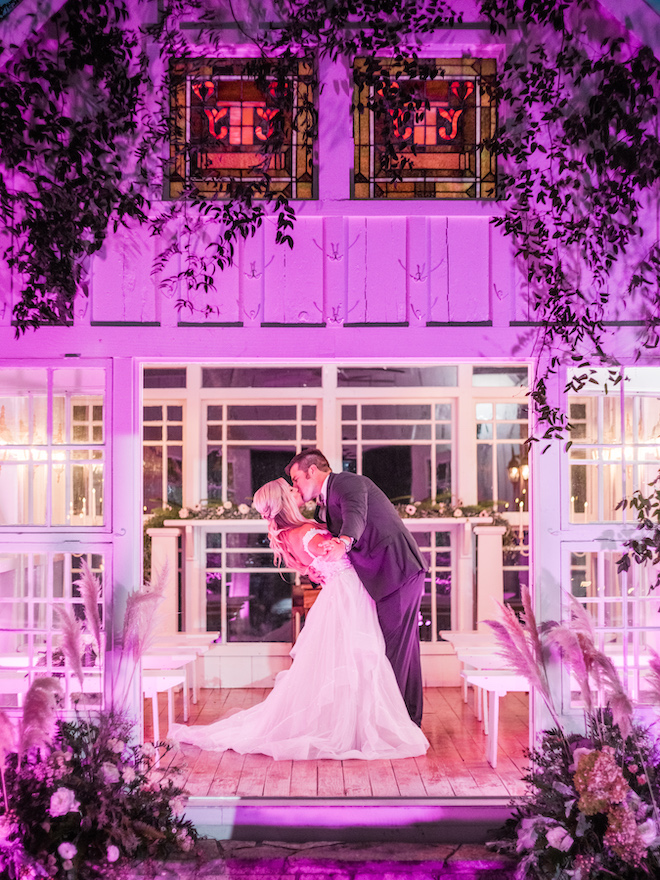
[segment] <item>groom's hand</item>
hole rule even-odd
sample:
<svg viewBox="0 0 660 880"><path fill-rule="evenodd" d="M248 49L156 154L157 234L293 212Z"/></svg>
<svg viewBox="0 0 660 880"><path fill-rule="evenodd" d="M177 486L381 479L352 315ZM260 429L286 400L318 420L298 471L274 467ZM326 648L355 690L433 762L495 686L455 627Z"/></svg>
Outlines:
<svg viewBox="0 0 660 880"><path fill-rule="evenodd" d="M319 549L323 554L323 558L330 561L336 561L343 557L346 553L346 543L339 538L331 538L318 543Z"/></svg>

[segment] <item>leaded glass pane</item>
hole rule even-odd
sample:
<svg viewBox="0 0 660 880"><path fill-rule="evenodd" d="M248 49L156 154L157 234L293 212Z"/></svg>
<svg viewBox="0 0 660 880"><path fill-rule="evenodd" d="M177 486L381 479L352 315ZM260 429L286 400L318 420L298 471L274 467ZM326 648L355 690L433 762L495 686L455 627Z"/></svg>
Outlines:
<svg viewBox="0 0 660 880"><path fill-rule="evenodd" d="M198 196L227 195L231 180L254 185L255 195L263 195L263 163L268 162L269 192L296 199L314 199L314 173L311 124L314 114L308 111L314 100L312 67L304 60L292 61L284 74L272 63L272 78L265 87L259 86L246 69L250 62L240 59L181 59L171 66L172 95L171 102L172 119L170 183L170 196L180 196L193 185Z"/></svg>
<svg viewBox="0 0 660 880"><path fill-rule="evenodd" d="M358 199L381 198L407 199L428 198L495 198L496 158L481 142L495 133L496 109L490 86L496 71L495 59L426 59L420 63L390 59L377 59L376 66L369 59L357 58L354 63L354 129L355 153L354 197ZM399 178L393 181L392 162L403 165ZM393 145L396 155L393 161L390 152ZM416 66L411 76L411 65Z"/></svg>

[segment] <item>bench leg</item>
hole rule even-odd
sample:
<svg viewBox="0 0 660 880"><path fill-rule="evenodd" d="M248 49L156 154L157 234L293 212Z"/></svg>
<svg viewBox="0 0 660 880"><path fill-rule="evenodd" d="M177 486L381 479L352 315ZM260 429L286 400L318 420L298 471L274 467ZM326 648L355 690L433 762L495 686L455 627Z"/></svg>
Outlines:
<svg viewBox="0 0 660 880"><path fill-rule="evenodd" d="M183 686L183 714L184 722L187 722L189 719L189 693L187 685L187 676ZM172 716L170 720L170 727L174 719L172 711Z"/></svg>
<svg viewBox="0 0 660 880"><path fill-rule="evenodd" d="M158 742L160 738L159 731L158 704L158 693L154 692L151 698L152 702L153 740L154 744Z"/></svg>
<svg viewBox="0 0 660 880"><path fill-rule="evenodd" d="M483 714L483 723L484 735L488 736L490 731L489 710L489 692L485 689L480 689L480 698Z"/></svg>
<svg viewBox="0 0 660 880"><path fill-rule="evenodd" d="M488 739L487 750L487 760L494 769L497 764L498 738L499 707L500 695L495 690L488 693L490 734Z"/></svg>

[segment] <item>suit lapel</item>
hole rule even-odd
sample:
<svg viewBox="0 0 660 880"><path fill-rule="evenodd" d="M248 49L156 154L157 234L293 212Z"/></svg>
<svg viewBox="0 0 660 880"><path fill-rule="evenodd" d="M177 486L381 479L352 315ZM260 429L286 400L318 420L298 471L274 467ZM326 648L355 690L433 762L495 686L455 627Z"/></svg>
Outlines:
<svg viewBox="0 0 660 880"><path fill-rule="evenodd" d="M331 502L332 484L334 480L334 474L331 474L328 479L326 495L326 523L328 530L331 534L333 533L332 526L332 519L330 509Z"/></svg>

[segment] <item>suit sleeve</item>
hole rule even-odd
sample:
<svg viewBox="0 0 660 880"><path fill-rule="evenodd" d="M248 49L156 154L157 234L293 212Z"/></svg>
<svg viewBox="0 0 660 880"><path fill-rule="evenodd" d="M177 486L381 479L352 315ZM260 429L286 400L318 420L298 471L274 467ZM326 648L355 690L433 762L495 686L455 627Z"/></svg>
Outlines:
<svg viewBox="0 0 660 880"><path fill-rule="evenodd" d="M367 485L361 479L338 481L335 490L341 513L341 525L338 533L353 538L355 542L359 541L366 526L367 519L368 503Z"/></svg>

